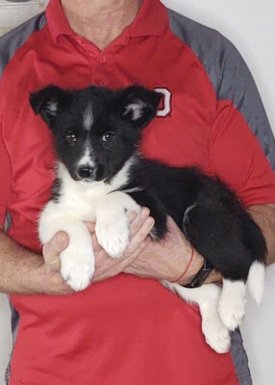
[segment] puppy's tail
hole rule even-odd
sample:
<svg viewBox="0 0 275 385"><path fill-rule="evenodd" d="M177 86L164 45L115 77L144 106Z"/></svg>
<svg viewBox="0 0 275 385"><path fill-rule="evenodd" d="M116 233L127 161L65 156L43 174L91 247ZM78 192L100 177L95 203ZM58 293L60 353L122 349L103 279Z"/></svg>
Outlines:
<svg viewBox="0 0 275 385"><path fill-rule="evenodd" d="M248 289L252 298L255 300L258 305L261 303L263 297L265 281L265 267L264 263L257 261L255 261L251 266L249 272L247 282Z"/></svg>

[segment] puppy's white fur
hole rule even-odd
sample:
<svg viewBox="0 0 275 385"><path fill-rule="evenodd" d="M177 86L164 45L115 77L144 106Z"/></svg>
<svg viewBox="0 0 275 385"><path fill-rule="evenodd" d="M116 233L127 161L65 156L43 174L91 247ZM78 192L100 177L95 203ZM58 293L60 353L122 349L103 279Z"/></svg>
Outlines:
<svg viewBox="0 0 275 385"><path fill-rule="evenodd" d="M235 330L240 324L244 316L245 312L245 306L246 284L241 281L231 281L227 279L223 279L223 286L218 307L219 314L224 325L230 330Z"/></svg>
<svg viewBox="0 0 275 385"><path fill-rule="evenodd" d="M89 102L83 114L83 126L86 131L88 131L90 130L94 120L93 111L92 105Z"/></svg>
<svg viewBox="0 0 275 385"><path fill-rule="evenodd" d="M89 144L90 143L87 143L85 148L83 156L82 156L78 162L78 166L87 166L94 167L94 162L90 154L92 153L92 150Z"/></svg>
<svg viewBox="0 0 275 385"><path fill-rule="evenodd" d="M96 232L99 242L106 252L112 256L120 256L128 244L129 234L129 225L127 220L126 211L131 210L139 212L140 208L130 196L123 192L113 191L127 182L129 169L135 158L130 158L112 180L111 183L99 182L92 182L76 181L71 178L66 168L62 163L58 162L58 176L62 182L59 200L57 201L51 200L45 207L41 214L39 224L39 233L40 239L43 244L47 242L59 231L65 231L69 236L70 241L68 246L61 254L61 273L65 281L75 290L83 290L88 286L94 273L95 264L90 235L88 230L82 221L97 221Z"/></svg>

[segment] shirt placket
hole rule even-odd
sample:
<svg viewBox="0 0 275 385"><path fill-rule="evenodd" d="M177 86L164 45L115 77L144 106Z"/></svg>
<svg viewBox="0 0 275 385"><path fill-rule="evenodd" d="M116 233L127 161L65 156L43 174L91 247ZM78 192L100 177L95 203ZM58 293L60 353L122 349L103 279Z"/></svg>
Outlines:
<svg viewBox="0 0 275 385"><path fill-rule="evenodd" d="M115 58L120 52L128 44L129 38L128 36L122 36L116 40L114 44L110 44L107 48L102 51L92 43L86 40L79 37L75 40L80 49L85 55L87 59L88 63L91 82L94 85L103 87L107 87L112 85L114 79L112 78L116 75L111 73L115 71Z"/></svg>
<svg viewBox="0 0 275 385"><path fill-rule="evenodd" d="M106 71L109 62L111 58L103 52L101 54L100 52L98 56L95 60L94 64L93 77L93 81L96 85L104 87L108 87L108 77Z"/></svg>

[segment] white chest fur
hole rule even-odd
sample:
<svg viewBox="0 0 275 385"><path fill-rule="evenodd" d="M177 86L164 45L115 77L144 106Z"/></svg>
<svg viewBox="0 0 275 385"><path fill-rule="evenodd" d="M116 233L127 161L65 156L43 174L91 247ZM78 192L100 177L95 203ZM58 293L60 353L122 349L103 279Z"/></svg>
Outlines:
<svg viewBox="0 0 275 385"><path fill-rule="evenodd" d="M87 220L94 221L96 214L96 208L100 200L102 200L106 195L115 191L128 182L128 178L129 168L130 168L132 161L129 160L121 170L115 176L109 184L103 181L95 182L76 181L72 179L64 165L61 163L58 164L58 176L61 182L60 196L58 202L54 202L55 208L59 211L66 211L66 216L76 217L82 220Z"/></svg>

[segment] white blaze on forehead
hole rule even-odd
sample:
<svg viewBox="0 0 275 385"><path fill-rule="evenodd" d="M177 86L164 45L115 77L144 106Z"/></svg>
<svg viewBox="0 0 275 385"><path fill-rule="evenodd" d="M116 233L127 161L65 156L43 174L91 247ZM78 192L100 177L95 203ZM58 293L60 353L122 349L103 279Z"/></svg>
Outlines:
<svg viewBox="0 0 275 385"><path fill-rule="evenodd" d="M83 125L84 129L88 131L90 130L93 123L93 112L92 105L89 103L84 111L83 116Z"/></svg>
<svg viewBox="0 0 275 385"><path fill-rule="evenodd" d="M90 147L88 143L85 148L83 156L80 159L78 163L78 166L89 166L93 167L95 165L93 160L91 156L92 152Z"/></svg>

